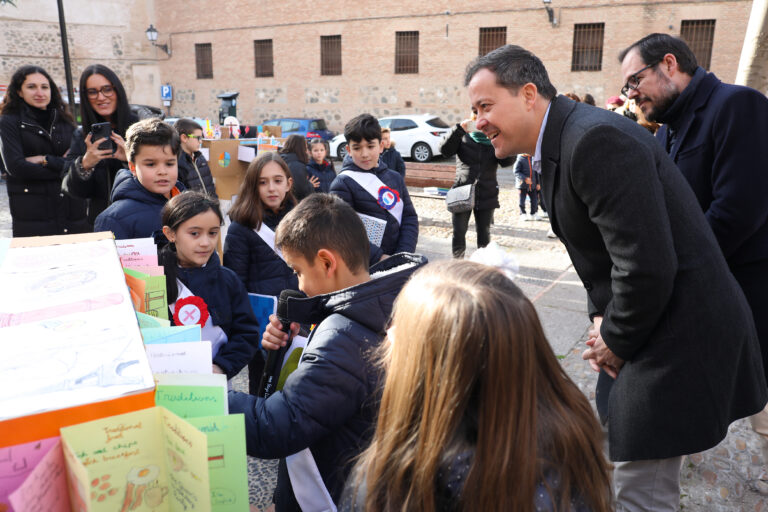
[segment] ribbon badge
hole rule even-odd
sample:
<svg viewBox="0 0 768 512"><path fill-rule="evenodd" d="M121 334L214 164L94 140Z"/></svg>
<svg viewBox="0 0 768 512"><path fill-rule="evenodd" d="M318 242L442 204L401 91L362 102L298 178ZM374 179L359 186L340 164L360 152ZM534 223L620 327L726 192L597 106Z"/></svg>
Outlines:
<svg viewBox="0 0 768 512"><path fill-rule="evenodd" d="M199 324L202 328L209 318L209 313L207 305L201 297L195 296L189 296L187 297L178 299L175 304L175 311L173 317L174 322L176 326L186 325L184 326Z"/></svg>
<svg viewBox="0 0 768 512"><path fill-rule="evenodd" d="M386 210L391 210L397 203L400 199L399 195L397 191L391 188L386 186L379 187L378 196L378 204Z"/></svg>

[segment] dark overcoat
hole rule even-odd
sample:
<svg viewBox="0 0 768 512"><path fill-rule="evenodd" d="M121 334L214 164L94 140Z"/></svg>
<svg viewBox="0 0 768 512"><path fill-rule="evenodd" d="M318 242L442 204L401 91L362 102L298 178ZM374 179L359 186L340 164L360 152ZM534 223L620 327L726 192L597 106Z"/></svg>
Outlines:
<svg viewBox="0 0 768 512"><path fill-rule="evenodd" d="M643 128L624 117L559 96L552 101L541 147L542 189L553 229L562 240L587 291L590 315L603 315L601 334L610 350L626 361L608 396L609 446L611 460L619 461L666 458L707 450L722 441L731 422L760 411L768 399L756 334L749 308L687 183L659 143Z"/></svg>

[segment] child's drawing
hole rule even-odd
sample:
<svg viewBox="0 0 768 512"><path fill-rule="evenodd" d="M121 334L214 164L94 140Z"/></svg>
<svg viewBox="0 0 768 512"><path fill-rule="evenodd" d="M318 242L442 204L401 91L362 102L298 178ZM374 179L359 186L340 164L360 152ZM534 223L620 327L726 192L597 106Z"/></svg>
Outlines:
<svg viewBox="0 0 768 512"><path fill-rule="evenodd" d="M126 512L137 509L144 503L153 509L161 505L168 493L168 486L160 486L158 478L160 474L160 470L158 466L151 464L145 466L132 468L127 475L127 485L122 507L119 512Z"/></svg>

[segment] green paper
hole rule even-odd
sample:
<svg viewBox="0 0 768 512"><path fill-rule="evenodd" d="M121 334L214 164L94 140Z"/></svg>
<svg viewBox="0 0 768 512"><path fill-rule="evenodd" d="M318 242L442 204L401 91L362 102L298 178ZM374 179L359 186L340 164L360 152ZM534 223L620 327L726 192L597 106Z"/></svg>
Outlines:
<svg viewBox="0 0 768 512"><path fill-rule="evenodd" d="M179 326L148 328L141 328L142 336L145 344L162 344L182 342L192 342L201 341L201 328L199 324L187 326Z"/></svg>
<svg viewBox="0 0 768 512"><path fill-rule="evenodd" d="M187 420L191 425L195 426L207 436L208 442L208 464L211 499L211 511L216 512L239 512L249 510L249 496L244 417L243 413L234 415L191 418Z"/></svg>
<svg viewBox="0 0 768 512"><path fill-rule="evenodd" d="M179 416L186 419L195 417L224 415L228 414L227 385L226 376L221 374L155 374L156 390L155 401L156 405L164 407Z"/></svg>
<svg viewBox="0 0 768 512"><path fill-rule="evenodd" d="M139 327L143 329L146 328L151 328L170 327L170 321L166 319L154 317L137 311L136 314L139 323Z"/></svg>
<svg viewBox="0 0 768 512"><path fill-rule="evenodd" d="M128 268L124 268L124 272L129 275L145 282L145 308L148 315L159 318L168 319L168 309L166 285L166 279L164 275L160 276L153 276Z"/></svg>

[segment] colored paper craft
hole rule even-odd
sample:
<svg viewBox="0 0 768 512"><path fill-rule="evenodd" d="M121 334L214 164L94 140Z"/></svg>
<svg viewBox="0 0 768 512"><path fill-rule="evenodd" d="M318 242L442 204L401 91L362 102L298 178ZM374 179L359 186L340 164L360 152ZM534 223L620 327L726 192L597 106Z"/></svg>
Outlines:
<svg viewBox="0 0 768 512"><path fill-rule="evenodd" d="M264 331L269 322L269 316L276 313L277 301L277 297L273 296L250 293L248 294L250 303L259 324L259 334L258 339L261 340Z"/></svg>
<svg viewBox="0 0 768 512"><path fill-rule="evenodd" d="M168 319L168 310L166 284L166 280L164 275L154 276L137 271L131 268L124 268L125 274L144 283L144 292L143 299L145 308L142 312L156 317Z"/></svg>
<svg viewBox="0 0 768 512"><path fill-rule="evenodd" d="M153 238L143 238L139 239L116 240L115 244L117 248L121 263L125 267L148 266L158 266L157 249Z"/></svg>
<svg viewBox="0 0 768 512"><path fill-rule="evenodd" d="M148 315L140 312L136 312L136 316L138 321L139 327L143 329L146 328L157 328L170 327L170 321L164 318L159 318Z"/></svg>
<svg viewBox="0 0 768 512"><path fill-rule="evenodd" d="M201 327L196 324L189 326L178 326L151 328L142 328L141 331L145 344L156 344L186 342L197 342L201 341Z"/></svg>
<svg viewBox="0 0 768 512"><path fill-rule="evenodd" d="M66 470L60 438L53 438L55 442L42 459L31 471L21 486L16 489L10 496L10 503L11 507L7 512L67 512L71 509L66 476ZM41 445L42 441L33 444Z"/></svg>
<svg viewBox="0 0 768 512"><path fill-rule="evenodd" d="M0 448L0 510L10 510L11 503L10 496L16 491L23 487L26 480L30 478L35 469L52 449L58 445L59 437L53 437L47 439L11 446Z"/></svg>
<svg viewBox="0 0 768 512"><path fill-rule="evenodd" d="M249 510L249 496L244 417L243 413L234 415L190 418L186 421L195 426L207 436L208 462L210 485L211 508L213 512L239 512Z"/></svg>
<svg viewBox="0 0 768 512"><path fill-rule="evenodd" d="M169 373L181 373L208 374L212 373L212 353L210 341L201 341L199 342L183 342L167 344L151 344L145 346L152 372L156 374Z"/></svg>
<svg viewBox="0 0 768 512"><path fill-rule="evenodd" d="M287 378L292 372L296 370L308 340L306 337L300 336L294 336L289 347L284 356L276 389L281 390Z"/></svg>
<svg viewBox="0 0 768 512"><path fill-rule="evenodd" d="M73 509L92 512L139 511L145 512L211 511L207 439L204 433L164 408L155 407L61 429L61 436L70 485L69 490Z"/></svg>
<svg viewBox="0 0 768 512"><path fill-rule="evenodd" d="M183 418L188 418L204 416L228 415L227 382L226 375L220 374L155 374L156 384L156 405L162 406Z"/></svg>

